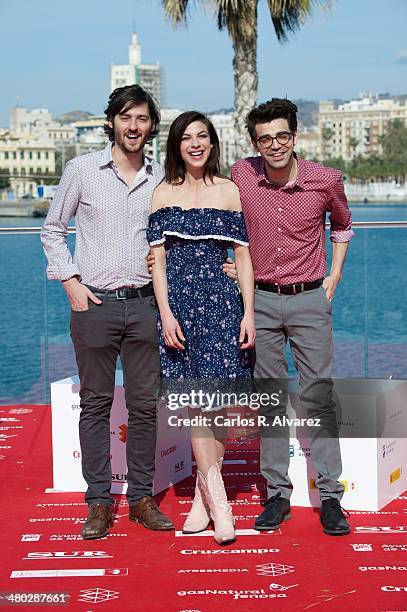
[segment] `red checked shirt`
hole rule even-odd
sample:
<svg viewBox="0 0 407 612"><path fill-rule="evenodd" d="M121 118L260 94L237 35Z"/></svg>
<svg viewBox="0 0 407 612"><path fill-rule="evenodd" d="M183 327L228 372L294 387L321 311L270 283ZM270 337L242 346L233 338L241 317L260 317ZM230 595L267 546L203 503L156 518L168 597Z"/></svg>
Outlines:
<svg viewBox="0 0 407 612"><path fill-rule="evenodd" d="M351 214L344 191L341 172L314 162L297 158L298 164L296 179L280 187L269 181L265 173L263 158L259 156L237 161L232 168L232 179L239 188L243 211L249 238L249 248L253 264L255 281L285 285L313 281L324 277L327 269L326 261L325 224L326 213L330 214L330 237L333 242L348 242L354 234L351 228Z"/></svg>

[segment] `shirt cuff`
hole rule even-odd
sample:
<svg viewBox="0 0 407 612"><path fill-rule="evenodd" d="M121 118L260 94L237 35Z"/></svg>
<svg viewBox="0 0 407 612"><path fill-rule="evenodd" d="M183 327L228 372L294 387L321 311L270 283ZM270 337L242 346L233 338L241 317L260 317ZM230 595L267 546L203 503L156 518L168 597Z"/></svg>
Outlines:
<svg viewBox="0 0 407 612"><path fill-rule="evenodd" d="M63 268L59 267L48 266L47 271L47 276L49 280L57 280L62 281L67 280L75 276L76 276L80 279L81 277L80 272L78 267L73 264L68 266L64 266Z"/></svg>
<svg viewBox="0 0 407 612"><path fill-rule="evenodd" d="M354 234L353 230L349 229L350 230L343 230L331 231L330 238L331 241L340 243L349 242L354 235Z"/></svg>

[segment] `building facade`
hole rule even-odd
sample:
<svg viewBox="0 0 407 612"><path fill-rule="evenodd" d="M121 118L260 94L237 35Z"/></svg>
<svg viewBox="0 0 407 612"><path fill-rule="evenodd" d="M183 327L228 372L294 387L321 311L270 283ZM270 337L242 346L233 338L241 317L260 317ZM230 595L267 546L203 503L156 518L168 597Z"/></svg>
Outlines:
<svg viewBox="0 0 407 612"><path fill-rule="evenodd" d="M333 101L324 101L319 104L319 121L321 156L324 159L341 157L346 161L350 161L358 155L365 157L382 154L380 138L386 131L391 121L395 119L401 119L407 126L407 103L389 98L382 98L369 94L359 99L350 101L336 106Z"/></svg>

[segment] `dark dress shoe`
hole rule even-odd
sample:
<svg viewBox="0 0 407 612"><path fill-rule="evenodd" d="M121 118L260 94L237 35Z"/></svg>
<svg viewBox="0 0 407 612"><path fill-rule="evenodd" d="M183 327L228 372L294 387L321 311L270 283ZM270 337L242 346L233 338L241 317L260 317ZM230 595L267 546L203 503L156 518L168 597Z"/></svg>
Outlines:
<svg viewBox="0 0 407 612"><path fill-rule="evenodd" d="M331 535L342 535L349 534L351 531L349 524L343 512L338 499L334 498L329 498L322 501L320 517L324 533ZM346 516L349 516L348 512Z"/></svg>
<svg viewBox="0 0 407 612"><path fill-rule="evenodd" d="M113 526L112 507L100 504L91 504L88 509L88 516L81 533L83 539L98 539L107 536L109 532L108 529Z"/></svg>
<svg viewBox="0 0 407 612"><path fill-rule="evenodd" d="M132 504L129 504L129 520L142 523L147 528L153 530L173 530L175 527L171 520L161 512L152 497L146 496L140 500Z"/></svg>
<svg viewBox="0 0 407 612"><path fill-rule="evenodd" d="M274 496L269 498L265 504L265 509L261 515L255 520L254 530L263 531L275 530L279 528L283 520L291 518L290 510L291 510L290 502L288 499L281 497L281 493L278 493Z"/></svg>

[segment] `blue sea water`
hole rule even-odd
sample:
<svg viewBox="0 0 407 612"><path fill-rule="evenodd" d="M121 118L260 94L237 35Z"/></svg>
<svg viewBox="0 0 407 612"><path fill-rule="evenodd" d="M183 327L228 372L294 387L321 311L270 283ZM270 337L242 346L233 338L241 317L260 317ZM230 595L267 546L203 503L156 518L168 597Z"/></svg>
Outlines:
<svg viewBox="0 0 407 612"><path fill-rule="evenodd" d="M407 378L407 228L358 229L349 249L343 279L334 299L335 373L339 376ZM0 235L0 313L1 360L0 365L0 403L49 402L49 382L69 376L77 371L69 335L69 306L60 283L47 281L45 275L45 261L38 234ZM352 207L354 221L384 221L407 220L407 205L356 205ZM0 218L0 227L41 226L42 219ZM69 247L73 249L75 237L71 234L68 238Z"/></svg>

